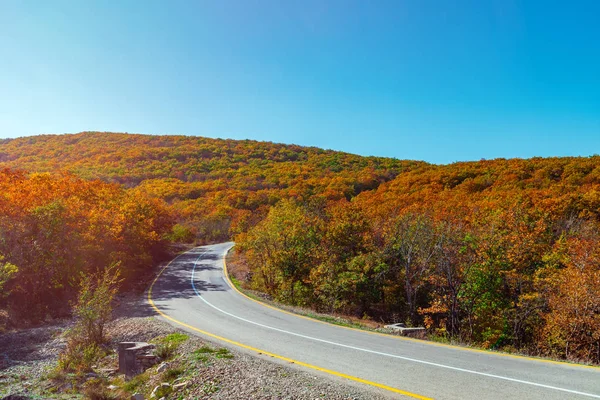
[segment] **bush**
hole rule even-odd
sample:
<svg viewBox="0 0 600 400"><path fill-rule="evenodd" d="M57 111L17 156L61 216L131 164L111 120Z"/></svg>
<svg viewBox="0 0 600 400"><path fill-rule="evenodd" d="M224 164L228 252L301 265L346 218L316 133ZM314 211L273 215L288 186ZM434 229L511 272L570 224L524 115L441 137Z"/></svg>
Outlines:
<svg viewBox="0 0 600 400"><path fill-rule="evenodd" d="M4 285L18 272L18 268L14 265L10 263L4 261L4 256L0 253L0 298L8 296L8 292L4 292Z"/></svg>
<svg viewBox="0 0 600 400"><path fill-rule="evenodd" d="M215 356L217 358L227 359L231 359L234 357L233 354L231 354L229 350L225 348L219 348L216 353Z"/></svg>
<svg viewBox="0 0 600 400"><path fill-rule="evenodd" d="M188 335L176 332L168 335L165 337L159 339L158 341L167 344L171 344L178 345L184 342L189 339Z"/></svg>
<svg viewBox="0 0 600 400"><path fill-rule="evenodd" d="M176 379L180 376L185 372L185 369L181 367L180 367L169 369L163 373L163 379L169 382L170 382Z"/></svg>
<svg viewBox="0 0 600 400"><path fill-rule="evenodd" d="M215 349L205 345L195 350L192 354L194 360L200 362L207 362L210 360L209 355L213 355L215 358L222 359L230 359L235 358L228 349L224 348Z"/></svg>
<svg viewBox="0 0 600 400"><path fill-rule="evenodd" d="M171 386L163 385L161 384L155 393L155 398L159 398L166 397L171 394L173 390Z"/></svg>
<svg viewBox="0 0 600 400"><path fill-rule="evenodd" d="M216 350L206 345L203 346L195 350L194 353L201 354L214 353Z"/></svg>
<svg viewBox="0 0 600 400"><path fill-rule="evenodd" d="M139 388L143 386L149 381L149 377L146 373L142 373L133 377L129 380L125 382L124 381L123 388L124 390L131 393L137 392Z"/></svg>
<svg viewBox="0 0 600 400"><path fill-rule="evenodd" d="M156 349L155 354L162 359L165 360L169 359L173 357L179 345L189 339L188 335L176 332L163 337L154 340L158 343Z"/></svg>
<svg viewBox="0 0 600 400"><path fill-rule="evenodd" d="M166 235L167 240L176 243L192 243L196 238L196 234L187 227L181 224L177 224L173 226L171 233Z"/></svg>
<svg viewBox="0 0 600 400"><path fill-rule="evenodd" d="M124 381L123 387L126 391L132 393L136 392L139 388L143 386L147 383L149 379L148 374L143 373L138 375L137 375L125 382Z"/></svg>
<svg viewBox="0 0 600 400"><path fill-rule="evenodd" d="M105 356L107 352L103 347L107 340L105 336L105 325L110 319L112 312L112 301L116 293L119 279L118 263L106 268L101 277L82 276L77 303L73 306L73 313L76 319L76 324L67 334L67 345L65 349L59 356L58 367L63 370L80 373L91 370L91 365L100 358Z"/></svg>
<svg viewBox="0 0 600 400"><path fill-rule="evenodd" d="M83 393L86 399L93 400L116 400L120 398L119 394L107 388L107 382L101 379L92 379L86 383L84 388Z"/></svg>
<svg viewBox="0 0 600 400"><path fill-rule="evenodd" d="M92 365L99 359L106 356L107 352L95 343L86 343L73 338L69 338L65 350L59 355L58 366L60 370L81 373L92 371Z"/></svg>
<svg viewBox="0 0 600 400"><path fill-rule="evenodd" d="M176 351L177 347L177 345L172 343L161 343L163 344L158 344L156 348L155 355L159 357L163 360L167 360L173 357Z"/></svg>
<svg viewBox="0 0 600 400"><path fill-rule="evenodd" d="M90 343L101 344L107 342L104 333L105 326L110 320L112 313L112 301L118 289L120 271L118 269L119 264L114 264L105 269L104 273L96 279L86 276L82 276L79 294L77 302L73 309L73 313L77 321L74 331L75 334Z"/></svg>

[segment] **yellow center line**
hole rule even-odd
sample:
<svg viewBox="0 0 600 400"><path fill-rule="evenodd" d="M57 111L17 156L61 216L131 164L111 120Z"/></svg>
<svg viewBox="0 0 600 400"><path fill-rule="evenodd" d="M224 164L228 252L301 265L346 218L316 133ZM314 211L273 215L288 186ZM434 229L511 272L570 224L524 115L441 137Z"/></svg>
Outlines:
<svg viewBox="0 0 600 400"><path fill-rule="evenodd" d="M230 344L242 348L255 352L264 354L271 357L325 373L375 387L395 393L421 400L433 400L427 397L378 383L324 368L296 360L273 353L260 349L223 337L214 334L200 329L180 321L164 313L157 307L152 298L152 291L155 284L163 273L179 256L176 257L161 270L152 283L148 291L148 302L155 311L164 318L189 329L210 337ZM239 293L249 298L238 290L231 282L227 273L225 260L226 252L223 258L225 276L230 285Z"/></svg>

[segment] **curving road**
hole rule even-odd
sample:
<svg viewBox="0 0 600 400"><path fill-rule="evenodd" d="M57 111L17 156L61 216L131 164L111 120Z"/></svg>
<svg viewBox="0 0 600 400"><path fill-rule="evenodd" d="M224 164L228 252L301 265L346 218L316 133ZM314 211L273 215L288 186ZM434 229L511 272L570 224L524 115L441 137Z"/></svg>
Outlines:
<svg viewBox="0 0 600 400"><path fill-rule="evenodd" d="M234 243L224 243L196 248L179 256L170 263L157 278L149 292L149 302L165 319L191 332L237 346L255 354L259 352L324 373L335 375L384 389L392 396L403 398L468 399L600 399L600 368L587 367L505 355L371 333L335 326L286 313L250 300L235 290L224 276L224 256Z"/></svg>

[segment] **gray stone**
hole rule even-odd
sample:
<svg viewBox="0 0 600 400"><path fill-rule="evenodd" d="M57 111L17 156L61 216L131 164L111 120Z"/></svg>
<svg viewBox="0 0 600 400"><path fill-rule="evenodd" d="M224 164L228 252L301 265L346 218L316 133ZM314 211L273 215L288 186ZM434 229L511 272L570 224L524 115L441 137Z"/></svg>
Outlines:
<svg viewBox="0 0 600 400"><path fill-rule="evenodd" d="M165 362L163 362L158 366L157 371L159 373L161 373L165 371L169 368L169 364Z"/></svg>
<svg viewBox="0 0 600 400"><path fill-rule="evenodd" d="M102 368L104 369L99 369L98 372L103 375L111 376L115 374L118 370L119 369L111 368Z"/></svg>
<svg viewBox="0 0 600 400"><path fill-rule="evenodd" d="M392 329L397 330L395 329L406 328L406 325L403 323L397 323L393 324L385 325L385 328Z"/></svg>
<svg viewBox="0 0 600 400"><path fill-rule="evenodd" d="M397 323L395 324L385 325L385 329L386 328L395 332L403 336L419 338L425 338L426 334L426 329L423 327L411 327L413 328L406 327L406 325L402 323Z"/></svg>
<svg viewBox="0 0 600 400"><path fill-rule="evenodd" d="M162 383L154 388L150 396L151 398L155 398L157 397L157 393L159 390L163 391L171 388L171 385L168 383L162 382L164 383Z"/></svg>
<svg viewBox="0 0 600 400"><path fill-rule="evenodd" d="M134 393L131 398L131 400L144 400L144 396L142 394L138 393Z"/></svg>
<svg viewBox="0 0 600 400"><path fill-rule="evenodd" d="M174 391L176 391L184 389L188 386L190 385L190 383L189 381L185 381L185 382L178 383L173 385L172 387Z"/></svg>
<svg viewBox="0 0 600 400"><path fill-rule="evenodd" d="M155 346L151 344L143 342L122 342L118 344L119 362L119 372L124 374L128 378L132 377L142 372L146 369L155 364L158 360L157 356L153 354Z"/></svg>

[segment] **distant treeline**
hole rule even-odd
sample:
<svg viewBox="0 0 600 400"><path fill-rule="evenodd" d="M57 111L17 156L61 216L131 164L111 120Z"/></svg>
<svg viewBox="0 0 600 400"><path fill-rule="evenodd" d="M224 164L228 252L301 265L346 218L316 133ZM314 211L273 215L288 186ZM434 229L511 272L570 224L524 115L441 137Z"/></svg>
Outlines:
<svg viewBox="0 0 600 400"><path fill-rule="evenodd" d="M317 197L333 200L353 197L363 191L372 189L406 171L428 165L424 162L402 161L389 158L365 157L323 149L245 140L241 141L182 136L158 136L100 132L86 132L72 135L45 135L0 141L0 166L22 169L32 172L47 172L68 171L85 179L100 179L106 182L118 183L145 196L164 200L177 217L176 234L183 239L195 238L202 242L225 240L233 233L244 231L265 217L270 206L285 198L307 199Z"/></svg>

